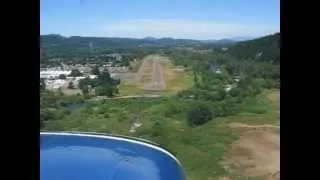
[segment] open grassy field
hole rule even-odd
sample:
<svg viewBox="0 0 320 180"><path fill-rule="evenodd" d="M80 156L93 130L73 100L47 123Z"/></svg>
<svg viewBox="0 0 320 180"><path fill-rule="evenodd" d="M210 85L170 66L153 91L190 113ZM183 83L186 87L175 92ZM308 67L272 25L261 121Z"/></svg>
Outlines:
<svg viewBox="0 0 320 180"><path fill-rule="evenodd" d="M130 66L132 70L130 71L133 73L139 72L138 71L142 63L142 61L141 60L137 60L137 61L131 63Z"/></svg>
<svg viewBox="0 0 320 180"><path fill-rule="evenodd" d="M174 67L174 66L169 59L165 58L164 58L162 62L162 66L163 66L166 83L166 90L175 92L187 89L193 85L193 76L187 72L183 69L178 69Z"/></svg>
<svg viewBox="0 0 320 180"><path fill-rule="evenodd" d="M187 125L186 120L186 114L184 108L190 106L191 101L181 100L173 98L146 98L124 99L111 99L87 103L87 106L75 110L61 120L53 121L47 124L46 129L51 130L65 130L92 131L110 133L133 136L142 138L156 142L174 154L181 162L185 170L189 180L228 179L265 179L265 175L274 170L272 165L276 162L262 161L260 156L257 155L255 145L260 144L267 144L264 148L268 150L268 142L256 142L259 141L270 140L270 136L263 132L273 133L274 129L270 128L259 129L258 127L253 128L256 135L263 138L250 139L251 135L244 134L252 131L247 126L245 130L239 125L277 125L277 109L274 103L267 98L270 92L266 92L255 98L249 98L240 106L242 113L233 116L216 118L209 122L200 126L192 128ZM129 132L130 127L137 117L143 126L137 128L135 132ZM252 157L255 164L241 164L244 157ZM251 156L241 154L244 150L253 152ZM174 107L183 108L177 112L171 113ZM263 170L259 167L268 167L268 173ZM277 151L271 148L272 155L276 155ZM248 145L248 149L243 149L242 145ZM234 166L233 163L237 163L244 166ZM258 130L261 134L256 134Z"/></svg>
<svg viewBox="0 0 320 180"><path fill-rule="evenodd" d="M135 84L129 84L121 83L119 87L119 96L137 95L141 95L145 94L145 91Z"/></svg>

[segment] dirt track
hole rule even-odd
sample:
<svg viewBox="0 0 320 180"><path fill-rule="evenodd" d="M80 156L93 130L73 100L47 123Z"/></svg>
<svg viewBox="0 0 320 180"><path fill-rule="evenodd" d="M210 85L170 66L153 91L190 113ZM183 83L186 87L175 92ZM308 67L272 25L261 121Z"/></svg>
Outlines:
<svg viewBox="0 0 320 180"><path fill-rule="evenodd" d="M133 95L125 96L115 97L111 98L103 96L97 97L90 100L88 101L98 101L106 99L123 99L138 98L159 98L163 96L159 95L154 95L150 94L147 94L143 95Z"/></svg>
<svg viewBox="0 0 320 180"><path fill-rule="evenodd" d="M267 129L280 128L280 126L268 125L269 124L259 125L250 125L239 123L231 123L230 126L232 128L241 128L250 130L257 129Z"/></svg>

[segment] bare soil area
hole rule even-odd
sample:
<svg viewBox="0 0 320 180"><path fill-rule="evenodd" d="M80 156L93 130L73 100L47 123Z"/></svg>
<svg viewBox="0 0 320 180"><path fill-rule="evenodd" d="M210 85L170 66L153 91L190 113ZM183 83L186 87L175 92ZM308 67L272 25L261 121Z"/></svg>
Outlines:
<svg viewBox="0 0 320 180"><path fill-rule="evenodd" d="M264 179L268 179L273 180L279 179L280 173L280 136L275 133L275 129L280 127L279 126L265 125L260 125L256 126L239 123L231 123L230 126L233 130L240 133L240 139L233 143L227 153L227 160L223 163L225 168L236 173L238 172L246 176L257 176L264 177Z"/></svg>
<svg viewBox="0 0 320 180"><path fill-rule="evenodd" d="M268 98L277 109L280 110L280 90L276 90L269 94Z"/></svg>
<svg viewBox="0 0 320 180"><path fill-rule="evenodd" d="M230 128L234 131L240 133L240 139L233 143L226 153L226 160L222 163L226 169L232 172L246 176L253 177L257 176L267 180L280 180L280 134L276 132L280 130L280 125L276 126L272 125L265 124L259 125L252 125L240 123L231 123ZM268 96L268 98L274 107L277 111L278 115L280 115L280 90L272 91ZM280 116L278 116L279 123L280 124Z"/></svg>

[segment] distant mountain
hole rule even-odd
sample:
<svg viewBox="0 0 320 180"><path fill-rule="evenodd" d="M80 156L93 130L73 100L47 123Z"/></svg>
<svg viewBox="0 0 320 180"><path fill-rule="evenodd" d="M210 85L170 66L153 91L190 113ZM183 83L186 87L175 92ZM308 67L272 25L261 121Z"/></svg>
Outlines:
<svg viewBox="0 0 320 180"><path fill-rule="evenodd" d="M201 42L206 43L223 44L232 44L237 42L231 39L220 39L218 40L201 40Z"/></svg>
<svg viewBox="0 0 320 180"><path fill-rule="evenodd" d="M218 40L214 43L221 44L233 44L237 42L231 39L220 39L222 40Z"/></svg>
<svg viewBox="0 0 320 180"><path fill-rule="evenodd" d="M255 39L254 37L242 36L238 36L240 37L236 37L230 38L230 40L239 42L240 41L245 41Z"/></svg>
<svg viewBox="0 0 320 180"><path fill-rule="evenodd" d="M229 52L235 56L242 58L261 56L263 58L267 58L268 54L276 53L273 47L278 47L278 43L275 44L272 40L269 42L268 38L260 38L253 40L238 43L233 39L243 39L248 37L229 38L216 40L203 40L181 39L167 38L169 37L161 38L156 38L148 36L142 39L132 38L99 37L86 37L76 36L66 37L56 34L52 34L48 35L40 35L41 54L47 55L49 54L53 56L59 55L60 56L76 56L79 54L86 54L94 52L109 52L114 50L118 52L122 52L130 49L131 50L139 48L163 48L186 47L191 47L199 50L220 49L224 47L230 49L226 52ZM274 55L270 56L274 58Z"/></svg>
<svg viewBox="0 0 320 180"><path fill-rule="evenodd" d="M238 58L245 59L253 59L271 61L278 63L280 62L280 33L276 33L276 34L266 36L259 38L254 39L252 40L244 41L237 43L229 48L227 52L233 56Z"/></svg>
<svg viewBox="0 0 320 180"><path fill-rule="evenodd" d="M147 37L142 39L128 38L101 37L84 37L78 36L64 37L60 35L54 34L40 36L40 41L41 57L47 56L54 57L58 56L65 57L71 57L84 55L88 54L92 54L92 52L99 53L110 52L114 51L119 52L123 52L128 51L137 50L137 48L153 48L151 49L162 48L184 47L193 46L197 46L203 43L197 40L182 39L164 38L157 39L152 37Z"/></svg>
<svg viewBox="0 0 320 180"><path fill-rule="evenodd" d="M147 40L153 41L158 39L150 36L148 36L142 39Z"/></svg>

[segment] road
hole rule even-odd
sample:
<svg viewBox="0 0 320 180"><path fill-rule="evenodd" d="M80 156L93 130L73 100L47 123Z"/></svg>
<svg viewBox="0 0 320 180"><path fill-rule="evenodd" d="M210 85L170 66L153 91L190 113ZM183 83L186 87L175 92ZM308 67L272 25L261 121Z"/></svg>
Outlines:
<svg viewBox="0 0 320 180"><path fill-rule="evenodd" d="M90 101L98 101L108 99L123 99L138 98L160 98L164 96L158 95L146 94L144 95L136 95L122 96L110 98L105 96L100 96L87 100Z"/></svg>
<svg viewBox="0 0 320 180"><path fill-rule="evenodd" d="M145 90L154 91L160 91L165 89L165 84L163 75L163 71L162 66L160 62L161 61L161 57L157 56L152 56L153 65L152 68L152 80L150 84L145 85Z"/></svg>

